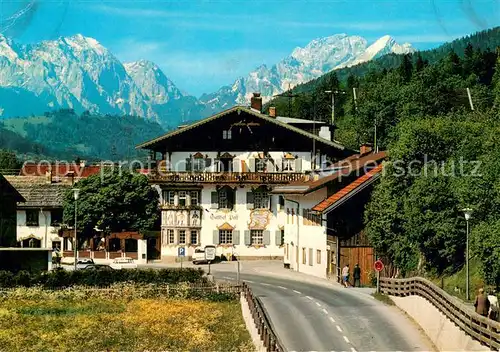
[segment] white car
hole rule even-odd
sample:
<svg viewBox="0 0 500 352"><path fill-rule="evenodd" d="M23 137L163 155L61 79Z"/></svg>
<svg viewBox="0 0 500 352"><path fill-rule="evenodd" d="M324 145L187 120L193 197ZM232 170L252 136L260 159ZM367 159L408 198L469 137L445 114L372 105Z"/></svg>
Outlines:
<svg viewBox="0 0 500 352"><path fill-rule="evenodd" d="M207 258L206 260L205 248L210 248L215 254L215 246L211 245L208 245L204 247L199 247L195 248L194 255L193 253L192 260L193 264L209 263L208 262ZM215 259L211 262L213 262L217 259Z"/></svg>
<svg viewBox="0 0 500 352"><path fill-rule="evenodd" d="M118 269L116 270L123 269L135 269L138 267L137 265L132 258L128 257L122 257L118 258L115 258L110 266L113 269Z"/></svg>

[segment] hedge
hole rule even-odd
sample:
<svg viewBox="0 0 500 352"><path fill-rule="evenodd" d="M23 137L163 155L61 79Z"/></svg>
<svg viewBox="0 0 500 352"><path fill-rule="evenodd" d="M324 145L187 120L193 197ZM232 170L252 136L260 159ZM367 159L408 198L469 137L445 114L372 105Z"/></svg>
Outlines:
<svg viewBox="0 0 500 352"><path fill-rule="evenodd" d="M76 286L84 286L105 287L115 283L130 282L140 284L175 284L183 282L192 283L201 283L206 282L206 278L203 277L204 273L202 269L186 268L181 269L173 268L167 269L137 269L115 270L108 271L100 270L79 270L75 271L57 270L47 272L35 273L31 273L27 271L20 271L16 274L6 271L0 271L0 288L24 287L41 286L45 288L60 288Z"/></svg>

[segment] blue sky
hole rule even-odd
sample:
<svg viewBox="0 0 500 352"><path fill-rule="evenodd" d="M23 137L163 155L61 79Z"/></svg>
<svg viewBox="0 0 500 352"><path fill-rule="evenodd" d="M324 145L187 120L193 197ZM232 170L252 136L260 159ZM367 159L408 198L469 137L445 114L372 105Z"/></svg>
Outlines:
<svg viewBox="0 0 500 352"><path fill-rule="evenodd" d="M263 63L271 65L287 55L297 46L304 46L313 39L340 33L363 36L370 42L389 33L399 42L409 42L419 49L433 48L446 41L484 29L500 25L500 0L473 0L454 1L450 0L350 1L280 0L258 1L254 0L184 1L127 0L117 1L77 0L0 0L0 18L6 18L17 9L34 4L26 16L15 23L6 34L21 42L30 43L79 33L95 38L108 48L122 61L134 61L142 58L155 61L180 89L197 96L205 92L212 92Z"/></svg>

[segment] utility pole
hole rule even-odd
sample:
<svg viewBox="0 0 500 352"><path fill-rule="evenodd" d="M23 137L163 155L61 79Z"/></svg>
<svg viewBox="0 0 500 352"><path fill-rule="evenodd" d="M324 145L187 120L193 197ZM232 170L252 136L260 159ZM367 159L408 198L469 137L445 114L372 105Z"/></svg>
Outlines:
<svg viewBox="0 0 500 352"><path fill-rule="evenodd" d="M345 91L335 90L326 90L325 93L327 93L331 94L332 99L331 100L331 111L332 109L331 124L334 125L335 123L335 94L346 94L346 92Z"/></svg>
<svg viewBox="0 0 500 352"><path fill-rule="evenodd" d="M358 109L357 104L357 97L356 88L353 88L353 96L355 109L356 113Z"/></svg>
<svg viewBox="0 0 500 352"><path fill-rule="evenodd" d="M377 119L375 116L374 131L374 147L375 153L378 153L377 136Z"/></svg>

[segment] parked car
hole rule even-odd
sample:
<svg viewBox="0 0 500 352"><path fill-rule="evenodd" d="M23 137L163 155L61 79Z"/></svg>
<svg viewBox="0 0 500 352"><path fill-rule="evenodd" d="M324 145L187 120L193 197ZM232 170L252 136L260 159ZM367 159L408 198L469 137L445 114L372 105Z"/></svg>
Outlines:
<svg viewBox="0 0 500 352"><path fill-rule="evenodd" d="M137 265L132 258L128 257L121 257L119 258L115 258L110 266L113 269L133 269L137 268Z"/></svg>
<svg viewBox="0 0 500 352"><path fill-rule="evenodd" d="M215 246L211 245L208 245L204 247L196 247L192 257L192 261L195 265L203 263L208 263L208 262L205 255L205 249L208 247L212 248L213 251L215 251ZM217 262L219 258L217 256L211 263Z"/></svg>
<svg viewBox="0 0 500 352"><path fill-rule="evenodd" d="M91 264L86 267L85 266L85 270L94 270L107 271L114 270L110 265L102 264Z"/></svg>
<svg viewBox="0 0 500 352"><path fill-rule="evenodd" d="M86 267L90 265L94 265L95 264L93 260L94 259L88 258L81 258L83 259L79 259L77 262L76 268L77 270L86 269Z"/></svg>

